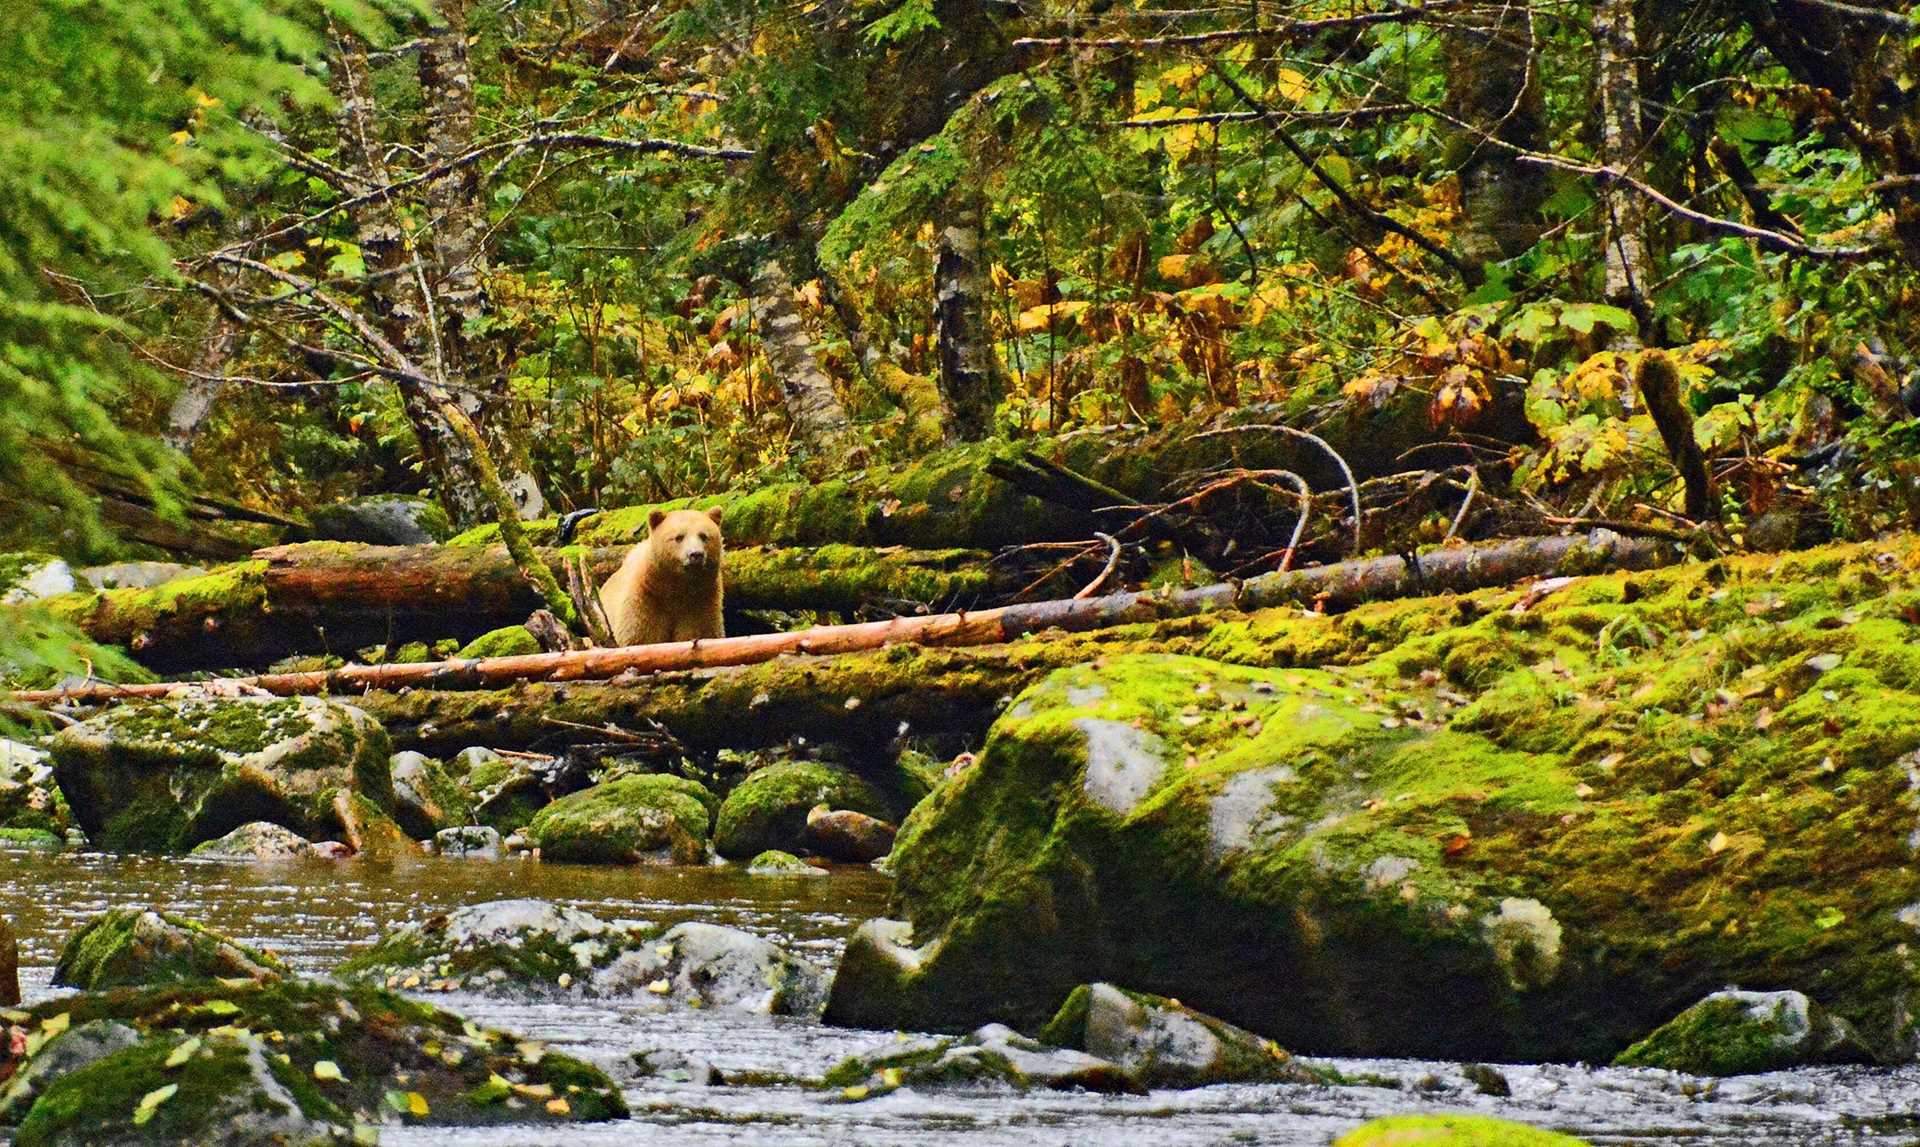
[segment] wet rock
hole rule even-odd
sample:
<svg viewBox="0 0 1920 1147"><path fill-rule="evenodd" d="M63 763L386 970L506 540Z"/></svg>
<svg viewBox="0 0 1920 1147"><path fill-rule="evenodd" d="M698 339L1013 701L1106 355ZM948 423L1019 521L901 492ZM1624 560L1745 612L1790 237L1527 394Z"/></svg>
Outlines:
<svg viewBox="0 0 1920 1147"><path fill-rule="evenodd" d="M672 775L650 774L611 781L562 797L539 811L527 826L527 837L540 849L543 860L619 864L656 863L696 864L704 861L713 809L719 802L706 788L693 781Z"/></svg>
<svg viewBox="0 0 1920 1147"><path fill-rule="evenodd" d="M0 738L0 828L43 831L58 836L73 826L70 811L56 784L50 754L32 745Z"/></svg>
<svg viewBox="0 0 1920 1147"><path fill-rule="evenodd" d="M831 1025L858 1028L889 1028L899 1026L893 1022L899 1016L927 1014L910 993L928 959L938 953L938 941L916 948L912 924L901 920L878 918L865 920L848 940L830 989L822 1020Z"/></svg>
<svg viewBox="0 0 1920 1147"><path fill-rule="evenodd" d="M1756 1073L1816 1064L1871 1062L1850 1026L1797 991L1763 992L1728 990L1711 994L1615 1057L1615 1066L1658 1067L1696 1075L1721 1076Z"/></svg>
<svg viewBox="0 0 1920 1147"><path fill-rule="evenodd" d="M504 854L502 838L497 830L488 826L460 826L441 830L434 839L436 853L444 857L484 860L499 860Z"/></svg>
<svg viewBox="0 0 1920 1147"><path fill-rule="evenodd" d="M95 846L112 851L182 851L252 821L269 820L311 839L353 832L349 815L365 816L357 801L377 813L392 806L388 738L378 723L357 708L320 698L245 698L174 700L116 706L58 733L51 741L55 777L81 827Z"/></svg>
<svg viewBox="0 0 1920 1147"><path fill-rule="evenodd" d="M823 974L766 939L738 930L689 921L661 934L619 927L581 910L536 900L507 900L467 907L392 932L371 949L346 961L338 974L411 990L468 990L511 999L576 996L631 999L663 1010L678 1006L716 1007L767 1014L811 1014L817 1011L825 989Z"/></svg>
<svg viewBox="0 0 1920 1147"><path fill-rule="evenodd" d="M113 1020L97 1020L75 1027L68 1027L50 1036L43 1031L34 1033L29 1039L37 1038L39 1046L30 1048L12 1076L0 1088L0 1126L16 1126L50 1081L140 1042L140 1033L128 1025ZM0 1035L7 1030L0 1026Z"/></svg>
<svg viewBox="0 0 1920 1147"><path fill-rule="evenodd" d="M918 1088L1002 1086L1018 1089L1083 1090L1112 1094L1141 1093L1145 1090L1134 1076L1117 1065L1083 1052L1044 1045L1001 1025L987 1025L964 1037L904 1037L843 1061L824 1076L826 1085L842 1088L845 1098L856 1100L878 1096L905 1086Z"/></svg>
<svg viewBox="0 0 1920 1147"><path fill-rule="evenodd" d="M1446 1114L1393 1116L1368 1122L1336 1139L1333 1147L1587 1147L1584 1141L1563 1134L1487 1116Z"/></svg>
<svg viewBox="0 0 1920 1147"><path fill-rule="evenodd" d="M52 555L29 552L0 552L0 605L23 603L74 591L78 585L69 563Z"/></svg>
<svg viewBox="0 0 1920 1147"><path fill-rule="evenodd" d="M1166 998L1125 991L1111 984L1099 983L1077 988L1037 1038L1043 1043L1084 1051L1127 1070L1149 1088L1190 1088L1230 1082L1273 1081L1304 1083L1324 1083L1327 1076L1300 1063L1273 1042Z"/></svg>
<svg viewBox="0 0 1920 1147"><path fill-rule="evenodd" d="M458 753L448 765L448 772L467 797L477 822L494 828L504 834L514 833L526 827L535 814L551 802L546 774L530 760L506 757L485 748L473 747Z"/></svg>
<svg viewBox="0 0 1920 1147"><path fill-rule="evenodd" d="M830 810L826 805L817 805L808 813L802 842L814 852L833 860L855 863L868 863L890 853L897 831L896 826L874 817L851 810Z"/></svg>
<svg viewBox="0 0 1920 1147"><path fill-rule="evenodd" d="M769 850L756 856L748 863L746 870L749 875L769 877L809 877L829 875L828 871L810 864L793 854L776 850Z"/></svg>
<svg viewBox="0 0 1920 1147"><path fill-rule="evenodd" d="M202 576L208 572L207 568L160 561L127 561L116 563L84 567L76 571L77 578L95 590L104 590L120 588L148 589L181 579Z"/></svg>
<svg viewBox="0 0 1920 1147"><path fill-rule="evenodd" d="M804 848L808 813L819 804L881 818L893 815L885 797L874 785L846 768L820 761L788 761L760 769L747 776L727 796L720 808L714 831L714 845L719 854L730 859L745 859L767 850L797 851Z"/></svg>
<svg viewBox="0 0 1920 1147"><path fill-rule="evenodd" d="M1500 1098L1511 1097L1511 1086L1505 1075L1497 1069L1484 1064L1469 1064L1462 1068L1462 1076L1481 1094Z"/></svg>
<svg viewBox="0 0 1920 1147"><path fill-rule="evenodd" d="M11 850L45 852L61 851L69 842L54 833L41 829L9 828L0 828L0 850Z"/></svg>
<svg viewBox="0 0 1920 1147"><path fill-rule="evenodd" d="M274 861L310 858L316 855L313 844L290 830L270 822L258 821L242 825L220 838L197 845L190 852L197 857Z"/></svg>
<svg viewBox="0 0 1920 1147"><path fill-rule="evenodd" d="M238 1097L243 1111L264 1100L260 1119L299 1117L350 1128L357 1122L457 1125L512 1123L554 1124L622 1118L627 1112L618 1089L602 1071L582 1061L371 986L283 978L269 981L214 980L64 997L32 1008L22 1026L31 1032L112 1020L144 1033L141 1041L78 1070L54 1076L26 1114L17 1143L262 1143L257 1138L221 1139L257 1124L230 1121L227 1097ZM122 1139L123 1124L143 1101L156 1108L149 1120L167 1132L161 1139ZM261 1076L249 1041L267 1033L276 1035ZM148 1098L177 1079L180 1090L157 1102ZM295 1101L289 1110L267 1079L275 1082Z"/></svg>
<svg viewBox="0 0 1920 1147"><path fill-rule="evenodd" d="M309 513L312 539L384 545L420 545L441 542L452 536L451 523L439 505L427 499L401 495L378 495L347 500L318 508Z"/></svg>
<svg viewBox="0 0 1920 1147"><path fill-rule="evenodd" d="M132 985L155 985L207 978L266 978L288 974L287 966L274 955L239 944L193 921L151 909L117 908L102 914L76 932L63 947L53 974L53 984L93 991Z"/></svg>
<svg viewBox="0 0 1920 1147"><path fill-rule="evenodd" d="M727 1082L725 1076L709 1062L672 1048L655 1048L636 1051L631 1054L630 1060L638 1077L668 1083L701 1086L724 1086Z"/></svg>
<svg viewBox="0 0 1920 1147"><path fill-rule="evenodd" d="M451 778L438 761L414 751L404 751L391 756L389 766L394 795L393 817L414 838L431 837L445 827L468 824L474 812L467 795Z"/></svg>
<svg viewBox="0 0 1920 1147"><path fill-rule="evenodd" d="M17 940L10 922L6 917L0 917L0 1006L11 1006L19 1003L21 998L18 974L18 953Z"/></svg>

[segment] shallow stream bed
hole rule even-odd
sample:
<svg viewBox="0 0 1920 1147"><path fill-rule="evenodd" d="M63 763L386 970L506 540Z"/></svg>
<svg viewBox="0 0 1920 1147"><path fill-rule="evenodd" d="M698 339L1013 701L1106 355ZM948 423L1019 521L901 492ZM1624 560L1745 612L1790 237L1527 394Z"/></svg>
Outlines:
<svg viewBox="0 0 1920 1147"><path fill-rule="evenodd" d="M627 1088L635 1122L537 1132L389 1128L381 1140L392 1147L511 1147L515 1145L928 1145L956 1143L1017 1147L1234 1144L1321 1145L1366 1118L1407 1111L1471 1110L1561 1129L1600 1143L1763 1145L1920 1143L1920 1070L1819 1069L1709 1082L1658 1072L1555 1066L1502 1066L1512 1097L1483 1096L1462 1078L1460 1064L1396 1060L1332 1060L1346 1076L1379 1078L1382 1086L1326 1087L1249 1084L1119 1098L1078 1093L902 1092L860 1103L834 1103L832 1094L791 1086L705 1087L642 1080ZM322 862L265 865L159 858L0 851L0 911L20 932L23 986L30 1001L46 997L58 945L81 923L110 906L153 904L193 917L246 942L271 947L304 972L320 974L389 927L461 905L520 895L566 902L616 921L667 925L691 918L746 928L829 965L858 921L884 912L888 882L865 869L841 869L830 879L756 880L733 868L596 868L532 863L424 860L399 866ZM723 1072L817 1076L844 1056L888 1037L807 1022L688 1011L654 1016L600 1001L518 1006L471 996L435 995L431 1002L595 1060L624 1080L632 1051L665 1046L711 1062Z"/></svg>

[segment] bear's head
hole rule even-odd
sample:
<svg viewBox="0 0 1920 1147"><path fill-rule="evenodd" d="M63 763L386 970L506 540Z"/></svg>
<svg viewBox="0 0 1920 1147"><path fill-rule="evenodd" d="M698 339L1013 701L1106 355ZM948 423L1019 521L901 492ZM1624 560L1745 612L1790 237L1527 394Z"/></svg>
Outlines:
<svg viewBox="0 0 1920 1147"><path fill-rule="evenodd" d="M672 567L689 572L718 572L722 559L721 508L706 511L682 510L670 512L654 511L650 514L648 544L657 557L666 559Z"/></svg>

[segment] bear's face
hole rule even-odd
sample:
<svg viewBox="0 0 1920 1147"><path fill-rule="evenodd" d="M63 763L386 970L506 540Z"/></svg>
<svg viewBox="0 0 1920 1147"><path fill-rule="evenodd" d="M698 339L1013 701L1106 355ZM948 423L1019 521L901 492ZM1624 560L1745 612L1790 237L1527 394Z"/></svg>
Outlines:
<svg viewBox="0 0 1920 1147"><path fill-rule="evenodd" d="M658 559L665 559L671 566L688 572L717 571L721 563L722 541L720 526L722 511L716 508L705 512L684 510L670 512L654 511L650 516L648 544Z"/></svg>

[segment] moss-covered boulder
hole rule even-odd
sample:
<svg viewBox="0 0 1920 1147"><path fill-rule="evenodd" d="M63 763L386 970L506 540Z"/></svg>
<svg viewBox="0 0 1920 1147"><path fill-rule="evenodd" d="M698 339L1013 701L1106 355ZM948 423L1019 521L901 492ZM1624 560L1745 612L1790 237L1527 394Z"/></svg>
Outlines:
<svg viewBox="0 0 1920 1147"><path fill-rule="evenodd" d="M808 850L832 860L862 864L876 860L890 853L897 834L897 826L879 818L847 809L833 810L823 804L814 806L808 813L802 840Z"/></svg>
<svg viewBox="0 0 1920 1147"><path fill-rule="evenodd" d="M1851 1023L1878 1057L1912 1057L1911 997L1920 989L1920 870L1913 865L1913 784L1920 758L1920 539L1584 578L1544 592L1504 591L1369 606L1332 619L1275 611L1225 621L1193 649L1210 656L1118 655L1060 671L1023 693L994 726L979 759L906 820L893 854L901 923L863 928L849 945L827 1014L835 1022L950 1031L994 1019L1037 1029L1077 984L1094 977L1173 997L1303 1052L1606 1061L1719 983L1761 982L1805 992Z"/></svg>
<svg viewBox="0 0 1920 1147"><path fill-rule="evenodd" d="M704 860L713 811L719 802L704 786L679 776L653 774L633 776L601 784L561 798L537 812L527 826L527 835L545 860L618 864L655 863L696 864Z"/></svg>
<svg viewBox="0 0 1920 1147"><path fill-rule="evenodd" d="M880 1096L902 1087L1004 1087L1019 1090L1083 1090L1111 1094L1144 1093L1145 1089L1133 1075L1115 1064L1080 1051L1047 1046L998 1024L987 1025L964 1037L902 1037L875 1049L849 1057L829 1071L822 1082L841 1089L845 1099L860 1100Z"/></svg>
<svg viewBox="0 0 1920 1147"><path fill-rule="evenodd" d="M316 508L309 515L311 537L318 540L387 545L420 545L446 541L454 532L445 511L436 503L426 498L403 495L374 495L350 499Z"/></svg>
<svg viewBox="0 0 1920 1147"><path fill-rule="evenodd" d="M416 752L404 751L390 757L389 768L394 793L393 816L405 831L417 839L432 837L443 828L469 824L473 815L472 804L465 790L451 778L440 762Z"/></svg>
<svg viewBox="0 0 1920 1147"><path fill-rule="evenodd" d="M1300 1063L1275 1043L1167 998L1125 991L1109 983L1077 987L1056 1015L1036 1036L1041 1043L1084 1051L1127 1070L1149 1088L1190 1088L1220 1083L1266 1081L1324 1084L1328 1076Z"/></svg>
<svg viewBox="0 0 1920 1147"><path fill-rule="evenodd" d="M266 1081L276 1081L305 1118L349 1128L357 1122L449 1125L552 1124L620 1118L627 1112L619 1091L601 1071L579 1060L372 986L283 980L211 980L65 997L32 1008L22 1026L31 1033L20 1052L0 1048L0 1075L16 1074L59 1044L51 1035L105 1021L128 1026L141 1040L74 1071L43 1080L43 1090L24 1113L18 1143L147 1142L120 1138L122 1124L88 1121L132 1121L143 1102L154 1110L146 1122L196 1117L188 1109L199 1103L221 1113L232 1110L212 1091L228 1088L248 1102L264 1094L279 1095ZM224 1071L208 1077L207 1095L181 1078L178 1091L153 1099L206 1051L222 1057L228 1040L247 1047L253 1038L266 1041L268 1075ZM162 1143L201 1142L194 1134L178 1133ZM213 1133L227 1125L183 1124Z"/></svg>
<svg viewBox="0 0 1920 1147"><path fill-rule="evenodd" d="M460 648L453 656L460 659L479 659L532 654L544 651L537 639L522 625L516 624L488 631Z"/></svg>
<svg viewBox="0 0 1920 1147"><path fill-rule="evenodd" d="M92 844L112 851L183 851L251 821L268 820L314 840L349 832L340 797L358 798L383 811L392 807L388 738L379 724L356 708L322 698L240 698L170 700L115 706L58 733L50 742L56 781Z"/></svg>
<svg viewBox="0 0 1920 1147"><path fill-rule="evenodd" d="M768 850L755 856L746 866L747 875L762 877L817 877L830 875L827 870L810 864L791 853L777 850Z"/></svg>
<svg viewBox="0 0 1920 1147"><path fill-rule="evenodd" d="M313 858L317 855L311 842L282 826L263 820L242 825L221 837L195 846L189 855L206 859L280 861Z"/></svg>
<svg viewBox="0 0 1920 1147"><path fill-rule="evenodd" d="M843 766L819 761L788 761L762 768L750 774L728 794L721 806L714 829L714 847L719 854L730 859L745 859L767 850L797 851L804 848L808 813L822 803L835 810L850 810L883 820L895 814L886 796L871 782Z"/></svg>
<svg viewBox="0 0 1920 1147"><path fill-rule="evenodd" d="M152 909L115 908L97 917L70 937L60 954L52 977L55 985L91 990L137 985L156 985L205 978L264 978L287 974L289 969L277 956L235 942L196 922Z"/></svg>
<svg viewBox="0 0 1920 1147"><path fill-rule="evenodd" d="M0 552L0 605L20 604L74 591L78 584L72 569L66 561L52 555L32 552Z"/></svg>
<svg viewBox="0 0 1920 1147"><path fill-rule="evenodd" d="M1614 1065L1664 1068L1697 1075L1722 1076L1764 1072L1815 1064L1864 1062L1868 1059L1849 1025L1796 991L1760 992L1728 990L1711 994L1615 1057Z"/></svg>
<svg viewBox="0 0 1920 1147"><path fill-rule="evenodd" d="M0 827L0 850L13 850L42 852L59 851L67 846L67 840L44 829Z"/></svg>
<svg viewBox="0 0 1920 1147"><path fill-rule="evenodd" d="M662 1010L678 1006L716 1007L767 1014L814 1014L825 997L824 975L763 938L735 929L690 922L665 931L620 928L582 910L535 900L509 900L470 906L401 928L341 965L339 975L409 990L475 991L511 999L566 997L623 998Z"/></svg>
<svg viewBox="0 0 1920 1147"><path fill-rule="evenodd" d="M1370 1121L1339 1137L1333 1147L1587 1147L1585 1141L1563 1134L1492 1117L1460 1114L1417 1114L1396 1116Z"/></svg>
<svg viewBox="0 0 1920 1147"><path fill-rule="evenodd" d="M509 835L525 828L534 815L552 801L546 777L534 762L518 757L508 757L482 747L470 747L455 755L444 767L447 774L466 796L475 822Z"/></svg>
<svg viewBox="0 0 1920 1147"><path fill-rule="evenodd" d="M70 811L55 782L50 755L42 748L0 737L0 829L42 830L60 837L73 825Z"/></svg>
<svg viewBox="0 0 1920 1147"><path fill-rule="evenodd" d="M17 1125L37 1098L51 1082L86 1065L139 1043L141 1034L129 1025L111 1020L96 1020L76 1026L55 1025L28 1034L22 1042L22 1059L15 1064L13 1073L0 1087L0 1127Z"/></svg>

